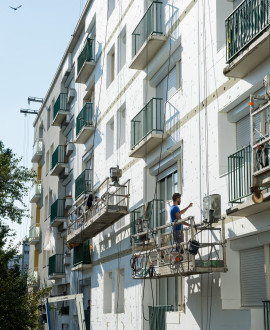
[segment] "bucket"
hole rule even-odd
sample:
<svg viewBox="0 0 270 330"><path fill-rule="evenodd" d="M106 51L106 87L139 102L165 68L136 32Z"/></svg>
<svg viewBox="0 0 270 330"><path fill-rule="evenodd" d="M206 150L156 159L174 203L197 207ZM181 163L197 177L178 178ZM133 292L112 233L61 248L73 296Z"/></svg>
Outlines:
<svg viewBox="0 0 270 330"><path fill-rule="evenodd" d="M188 250L190 254L195 255L198 253L198 250L200 246L200 243L198 241L194 240L190 240L189 242L189 246Z"/></svg>

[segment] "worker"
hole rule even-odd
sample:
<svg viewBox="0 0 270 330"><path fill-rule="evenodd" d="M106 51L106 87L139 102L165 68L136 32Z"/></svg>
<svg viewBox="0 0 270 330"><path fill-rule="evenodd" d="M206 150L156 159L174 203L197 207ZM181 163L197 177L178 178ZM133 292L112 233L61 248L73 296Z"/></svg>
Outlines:
<svg viewBox="0 0 270 330"><path fill-rule="evenodd" d="M172 197L173 205L172 205L170 210L171 222L174 222L180 220L182 215L183 214L194 204L190 203L185 209L180 210L179 206L181 202L181 194L179 193L174 193ZM184 241L183 228L182 224L190 227L190 224L185 221L180 224L173 225L173 231L172 229L174 242L178 245ZM183 248L181 248L181 253L183 253ZM177 252L179 249L179 247L177 247Z"/></svg>

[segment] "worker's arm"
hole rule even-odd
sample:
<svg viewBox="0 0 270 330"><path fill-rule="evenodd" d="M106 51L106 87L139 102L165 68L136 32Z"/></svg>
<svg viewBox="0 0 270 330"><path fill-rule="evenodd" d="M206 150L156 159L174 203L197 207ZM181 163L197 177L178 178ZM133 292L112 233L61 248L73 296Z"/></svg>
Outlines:
<svg viewBox="0 0 270 330"><path fill-rule="evenodd" d="M182 210L181 211L181 215L185 213L189 208L193 206L193 203L190 203L187 207Z"/></svg>
<svg viewBox="0 0 270 330"><path fill-rule="evenodd" d="M181 220L181 218L182 210L180 215L180 212L177 212L175 215L177 220ZM181 223L185 225L187 226L190 226L190 224L185 221Z"/></svg>

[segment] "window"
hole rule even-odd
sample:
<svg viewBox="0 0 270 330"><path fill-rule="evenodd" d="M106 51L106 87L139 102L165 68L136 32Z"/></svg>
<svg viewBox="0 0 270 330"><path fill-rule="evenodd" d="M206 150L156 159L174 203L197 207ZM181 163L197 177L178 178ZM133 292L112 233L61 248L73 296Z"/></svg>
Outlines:
<svg viewBox="0 0 270 330"><path fill-rule="evenodd" d="M50 164L49 153L49 149L46 153L46 175L47 175L50 169Z"/></svg>
<svg viewBox="0 0 270 330"><path fill-rule="evenodd" d="M183 293L182 284L182 277L171 277L167 278L162 278L158 280L157 281L158 303L158 305L170 305L174 306L174 311L177 311L181 309L182 301L182 291Z"/></svg>
<svg viewBox="0 0 270 330"><path fill-rule="evenodd" d="M107 123L106 128L106 158L108 158L113 154L114 148L114 118L113 118Z"/></svg>
<svg viewBox="0 0 270 330"><path fill-rule="evenodd" d="M113 11L115 7L115 0L108 0L108 18L109 18Z"/></svg>
<svg viewBox="0 0 270 330"><path fill-rule="evenodd" d="M112 313L112 272L105 272L104 275L104 281L103 304L103 312L106 313Z"/></svg>
<svg viewBox="0 0 270 330"><path fill-rule="evenodd" d="M114 287L115 287L115 308L115 313L124 313L124 269L118 269L116 270L115 271L115 283Z"/></svg>
<svg viewBox="0 0 270 330"><path fill-rule="evenodd" d="M107 56L107 87L111 84L115 77L115 47L113 44L113 46L109 52Z"/></svg>
<svg viewBox="0 0 270 330"><path fill-rule="evenodd" d="M120 72L120 71L126 63L126 27L124 27L124 28L120 34L118 38L118 72Z"/></svg>
<svg viewBox="0 0 270 330"><path fill-rule="evenodd" d="M118 110L117 115L117 148L121 147L125 142L125 135L126 117L126 113L124 105L123 107Z"/></svg>
<svg viewBox="0 0 270 330"><path fill-rule="evenodd" d="M164 79L157 85L156 92L156 97L161 98L163 99L163 103L164 103L172 97L175 93L179 87L180 85L178 81L180 81L180 73L178 73L179 69L180 69L180 65L176 65L170 72L168 76L167 74Z"/></svg>
<svg viewBox="0 0 270 330"><path fill-rule="evenodd" d="M171 200L172 198L173 193L178 192L178 179L177 168L177 164L174 165L163 172L158 176L159 187L159 191L160 199L165 200L163 201Z"/></svg>

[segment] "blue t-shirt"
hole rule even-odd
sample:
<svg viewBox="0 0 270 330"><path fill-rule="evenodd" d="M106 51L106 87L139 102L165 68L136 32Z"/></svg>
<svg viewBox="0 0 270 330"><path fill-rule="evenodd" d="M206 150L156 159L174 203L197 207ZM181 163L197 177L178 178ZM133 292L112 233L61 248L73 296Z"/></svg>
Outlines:
<svg viewBox="0 0 270 330"><path fill-rule="evenodd" d="M181 214L180 208L178 206L174 205L172 205L170 210L171 222L175 222L173 221L177 220L176 215L176 213L180 212L179 213ZM178 230L182 230L182 224L177 224L179 225L176 225L175 229Z"/></svg>

